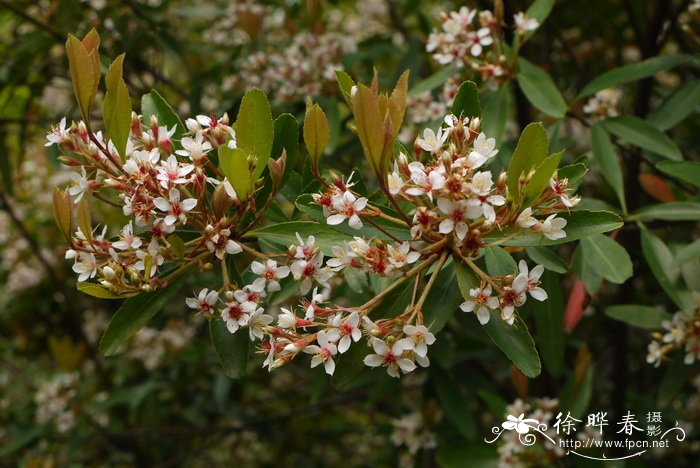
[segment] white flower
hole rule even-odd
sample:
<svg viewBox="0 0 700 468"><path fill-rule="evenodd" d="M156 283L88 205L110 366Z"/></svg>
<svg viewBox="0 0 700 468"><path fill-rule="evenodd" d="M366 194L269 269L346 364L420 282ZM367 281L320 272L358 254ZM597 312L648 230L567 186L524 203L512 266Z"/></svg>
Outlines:
<svg viewBox="0 0 700 468"><path fill-rule="evenodd" d="M251 287L253 291L259 292L264 290L266 286L269 292L279 291L281 287L278 280L285 278L290 274L290 268L286 266L277 266L277 262L271 259L267 259L265 264L255 261L251 263L251 269L255 274L259 276L253 283Z"/></svg>
<svg viewBox="0 0 700 468"><path fill-rule="evenodd" d="M490 309L494 310L499 307L499 303L498 298L491 296L492 292L492 288L490 284L488 284L484 287L471 289L469 292L471 299L464 302L460 305L460 309L466 312L475 312L480 323L484 325L490 320Z"/></svg>
<svg viewBox="0 0 700 468"><path fill-rule="evenodd" d="M305 294L310 291L314 281L324 286L328 287L327 282L332 273L329 269L322 268L323 254L319 252L308 260L302 259L297 260L291 264L291 271L296 281L301 281L300 288L300 293Z"/></svg>
<svg viewBox="0 0 700 468"><path fill-rule="evenodd" d="M264 330L267 325L273 322L273 317L264 313L264 309L260 307L250 314L248 322L249 330L249 335L252 342L256 339L254 338L263 339L264 335Z"/></svg>
<svg viewBox="0 0 700 468"><path fill-rule="evenodd" d="M305 312L305 320L314 320L315 314L316 304L323 302L325 298L323 293L318 293L318 288L314 288L314 289L311 295L311 301L309 302Z"/></svg>
<svg viewBox="0 0 700 468"><path fill-rule="evenodd" d="M309 258L313 256L315 252L315 236L312 235L308 236L306 240L303 240L300 234L297 231L296 236L299 243L298 245L292 245L290 249L294 251L294 257L298 259L303 258Z"/></svg>
<svg viewBox="0 0 700 468"><path fill-rule="evenodd" d="M472 177L471 191L479 197L475 199L469 200L470 206L477 206L481 208L484 216L489 223L493 223L497 217L493 206L500 206L504 205L506 201L504 197L500 195L489 195L493 184L491 171L486 171L477 173Z"/></svg>
<svg viewBox="0 0 700 468"><path fill-rule="evenodd" d="M404 334L408 337L410 341L408 344L412 346L410 349L414 352L414 354L420 357L426 357L428 349L427 346L432 345L436 340L434 335L423 325L404 325L403 330Z"/></svg>
<svg viewBox="0 0 700 468"><path fill-rule="evenodd" d="M437 204L440 211L448 217L443 219L439 226L439 232L443 234L448 234L454 231L456 236L459 240L463 240L467 234L468 228L466 221L469 218L475 218L482 214L479 207L470 206L466 201L462 200L453 201L445 198L438 198Z"/></svg>
<svg viewBox="0 0 700 468"><path fill-rule="evenodd" d="M473 149L472 153L477 153L487 160L495 156L499 152L495 148L496 142L494 138L487 138L483 132L478 135L473 144Z"/></svg>
<svg viewBox="0 0 700 468"><path fill-rule="evenodd" d="M542 223L541 230L542 234L549 239L554 240L566 237L566 233L563 229L567 224L567 220L560 218L556 218L556 214L552 214Z"/></svg>
<svg viewBox="0 0 700 468"><path fill-rule="evenodd" d="M113 243L112 244L113 247L120 250L135 249L140 248L142 244L142 240L137 236L133 234L133 228L132 221L128 221L130 222L124 226L120 234L120 240Z"/></svg>
<svg viewBox="0 0 700 468"><path fill-rule="evenodd" d="M518 217L516 221L517 225L522 228L526 229L534 226L539 225L539 221L532 216L532 208L528 207L523 210Z"/></svg>
<svg viewBox="0 0 700 468"><path fill-rule="evenodd" d="M332 341L338 340L338 352L342 354L348 350L353 340L356 342L362 337L362 333L358 326L360 319L358 312L353 312L344 320L342 320L342 314L337 314L328 321L332 326L337 328L332 329Z"/></svg>
<svg viewBox="0 0 700 468"><path fill-rule="evenodd" d="M410 345L407 340L397 340L390 349L384 340L376 338L372 338L372 346L376 354L370 354L365 357L363 362L366 366L373 367L378 367L383 366L387 368L387 373L391 376L396 378L400 377L399 369L404 373L408 373L414 370L416 366L414 362L407 358L402 357L403 353Z"/></svg>
<svg viewBox="0 0 700 468"><path fill-rule="evenodd" d="M397 166L395 162L393 171L387 175L387 183L390 194L397 195L403 187L404 183Z"/></svg>
<svg viewBox="0 0 700 468"><path fill-rule="evenodd" d="M81 282L85 281L90 278L94 278L97 272L98 264L95 257L92 253L79 252L79 260L76 260L72 268L74 272L79 274L78 281Z"/></svg>
<svg viewBox="0 0 700 468"><path fill-rule="evenodd" d="M444 132L442 128L438 128L437 135L431 128L425 128L423 132L423 136L421 139L420 137L416 139L416 145L420 146L424 150L429 152L434 153L441 149L450 133Z"/></svg>
<svg viewBox="0 0 700 468"><path fill-rule="evenodd" d="M162 197L155 198L153 201L154 205L162 212L168 213L163 222L167 225L174 225L178 220L185 224L187 220L186 213L196 207L198 199L190 198L180 201L180 193L178 189L172 188L169 192L169 199L167 200Z"/></svg>
<svg viewBox="0 0 700 468"><path fill-rule="evenodd" d="M281 308L281 312L278 316L277 319L279 327L285 329L295 328L297 322L297 318L295 314L291 311L285 308Z"/></svg>
<svg viewBox="0 0 700 468"><path fill-rule="evenodd" d="M410 246L408 242L404 242L400 244L396 243L387 246L388 262L395 268L401 268L406 265L416 262L420 257L420 253L415 251L410 251Z"/></svg>
<svg viewBox="0 0 700 468"><path fill-rule="evenodd" d="M186 304L189 308L197 310L203 313L212 313L218 301L218 292L215 290L210 290L206 288L201 290L196 298L186 298Z"/></svg>
<svg viewBox="0 0 700 468"><path fill-rule="evenodd" d="M235 190L229 181L225 178L223 182L223 186L227 194L231 199L235 201L238 200L237 194Z"/></svg>
<svg viewBox="0 0 700 468"><path fill-rule="evenodd" d="M501 318L510 325L514 324L515 316L515 307L520 307L526 302L526 293L529 279L527 274L519 273L515 278L510 286L504 287L501 299Z"/></svg>
<svg viewBox="0 0 700 468"><path fill-rule="evenodd" d="M533 31L538 28L540 24L536 19L527 17L524 12L520 12L516 14L515 13L514 18L516 29L521 32Z"/></svg>
<svg viewBox="0 0 700 468"><path fill-rule="evenodd" d="M159 180L162 187L167 189L171 185L182 184L186 184L188 181L187 175L194 170L194 165L188 164L180 164L174 155L170 155L167 161L160 161L160 166L156 169L158 170L157 179Z"/></svg>
<svg viewBox="0 0 700 468"><path fill-rule="evenodd" d="M186 137L182 138L181 143L182 149L176 151L176 154L181 156L188 157L195 161L206 156L206 153L212 150L212 144L203 140L203 136L201 133L197 133L194 139L190 137ZM210 120L207 116L197 116L198 121L202 117Z"/></svg>
<svg viewBox="0 0 700 468"><path fill-rule="evenodd" d="M568 208L574 207L578 205L580 201L580 197L576 196L572 198L567 194L566 190L568 182L568 179L556 180L552 177L550 180L550 188L556 195L560 197L561 202Z"/></svg>
<svg viewBox="0 0 700 468"><path fill-rule="evenodd" d="M413 196L419 196L426 194L431 201L433 200L432 192L435 191L442 190L445 186L446 178L437 170L431 170L427 175L424 166L419 162L413 162L408 165L411 172L411 182L416 185L407 189L406 194Z"/></svg>
<svg viewBox="0 0 700 468"><path fill-rule="evenodd" d="M648 353L646 359L647 363L652 364L656 367L660 366L663 355L660 345L659 341L651 341L648 346Z"/></svg>
<svg viewBox="0 0 700 468"><path fill-rule="evenodd" d="M52 131L47 136L47 143L44 145L47 147L55 144L59 145L63 143L69 135L66 131L66 117L63 117L60 122L58 127L54 127Z"/></svg>
<svg viewBox="0 0 700 468"><path fill-rule="evenodd" d="M164 257L160 254L158 242L153 237L148 246L146 251L140 250L136 250L136 255L139 260L133 266L138 270L145 271L146 267L146 258L150 256L151 268L148 274L150 276L154 276L157 271L157 267L164 263Z"/></svg>
<svg viewBox="0 0 700 468"><path fill-rule="evenodd" d="M86 171L84 166L81 166L81 174L79 175L75 173L71 174L73 185L69 189L69 195L76 198L73 200L76 204L82 199L83 195L89 191L90 180L87 177Z"/></svg>
<svg viewBox="0 0 700 468"><path fill-rule="evenodd" d="M329 375L333 375L335 368L335 364L332 357L337 354L338 350L335 344L331 343L325 331L320 331L317 335L317 340L318 345L309 345L304 348L304 352L310 354L314 354L311 361L311 367L313 368L324 362L325 371Z"/></svg>
<svg viewBox="0 0 700 468"><path fill-rule="evenodd" d="M354 229L360 229L362 226L362 222L358 214L366 207L368 201L365 197L356 198L352 192L346 191L342 196L334 197L333 204L333 209L338 213L330 215L327 219L327 224L332 225L337 225L347 220L350 227Z"/></svg>
<svg viewBox="0 0 700 468"><path fill-rule="evenodd" d="M353 250L347 246L332 246L331 248L333 256L327 260L326 264L332 271L340 271L347 267L352 265L357 256Z"/></svg>
<svg viewBox="0 0 700 468"><path fill-rule="evenodd" d="M468 33L468 37L470 49L471 54L475 57L480 56L483 50L483 46L487 46L492 44L493 40L490 34L490 29L484 27L475 32Z"/></svg>
<svg viewBox="0 0 700 468"><path fill-rule="evenodd" d="M234 334L239 328L247 325L249 320L249 313L255 310L255 304L252 310L248 309L246 312L244 305L235 300L224 303L225 307L221 311L221 316L225 323L229 332Z"/></svg>
<svg viewBox="0 0 700 468"><path fill-rule="evenodd" d="M539 286L540 282L539 279L544 271L544 267L540 265L535 266L532 270L528 271L527 263L522 259L519 263L519 273L528 276L527 291L530 295L530 296L539 301L543 301L547 299L547 294L545 290Z"/></svg>

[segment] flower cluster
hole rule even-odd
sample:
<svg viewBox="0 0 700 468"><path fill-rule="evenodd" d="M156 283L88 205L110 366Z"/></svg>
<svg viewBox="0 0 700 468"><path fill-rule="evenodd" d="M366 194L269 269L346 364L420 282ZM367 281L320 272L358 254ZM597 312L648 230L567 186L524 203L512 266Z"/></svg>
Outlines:
<svg viewBox="0 0 700 468"><path fill-rule="evenodd" d="M498 82L507 80L512 70L506 59L501 36L501 20L488 10L479 11L462 6L458 11L444 12L440 15L441 30L435 30L430 34L426 48L436 61L444 65L451 64L457 67L469 67L478 72L484 80L492 78ZM538 28L539 24L537 20L528 17L521 12L513 16L516 34L522 36Z"/></svg>
<svg viewBox="0 0 700 468"><path fill-rule="evenodd" d="M617 88L609 88L596 92L594 96L589 99L583 107L583 111L587 114L596 119L604 119L610 117L614 117L619 115L619 103L622 96L622 91Z"/></svg>
<svg viewBox="0 0 700 468"><path fill-rule="evenodd" d="M663 333L659 332L652 333L653 339L648 346L647 362L657 367L661 364L662 360L670 353L677 349L682 349L685 354L684 360L685 364L690 365L700 360L700 294L694 291L694 296L696 307L694 312L690 313L683 311L676 312L671 319L662 321Z"/></svg>

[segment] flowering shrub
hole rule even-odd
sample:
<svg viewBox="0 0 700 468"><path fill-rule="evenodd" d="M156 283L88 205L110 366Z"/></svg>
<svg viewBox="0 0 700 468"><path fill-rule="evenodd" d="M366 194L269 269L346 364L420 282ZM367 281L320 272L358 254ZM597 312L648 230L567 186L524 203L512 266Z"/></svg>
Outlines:
<svg viewBox="0 0 700 468"><path fill-rule="evenodd" d="M603 459L631 457L631 450L562 447L558 442L603 443L648 439L669 426L687 436L640 457L681 466L697 459L698 381L697 293L700 289L697 124L697 2L658 0L621 5L595 0L583 6L545 0L478 3L266 1L90 0L86 2L1 0L0 84L0 227L0 400L0 460L23 465L191 463L330 466L347 465L456 466L498 463L502 466L566 465L574 456ZM634 435L618 428L636 412Z"/></svg>

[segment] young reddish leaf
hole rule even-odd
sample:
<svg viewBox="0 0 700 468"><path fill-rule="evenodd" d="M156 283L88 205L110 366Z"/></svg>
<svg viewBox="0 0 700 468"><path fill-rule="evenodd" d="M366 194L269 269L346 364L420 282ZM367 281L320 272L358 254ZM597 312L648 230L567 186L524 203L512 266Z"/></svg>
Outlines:
<svg viewBox="0 0 700 468"><path fill-rule="evenodd" d="M352 98L353 104L353 112L355 117L358 136L361 142L366 156L376 174L379 174L380 164L384 143L384 138L383 133L377 130L383 128L383 119L379 109L378 99L367 86L360 84L355 94Z"/></svg>
<svg viewBox="0 0 700 468"><path fill-rule="evenodd" d="M71 239L72 231L72 203L67 190L62 191L57 187L53 190L53 201L54 213L57 225L69 244L73 241Z"/></svg>
<svg viewBox="0 0 700 468"><path fill-rule="evenodd" d="M672 202L676 201L676 198L668 183L662 178L654 174L648 173L639 174L639 182L644 191L657 200L663 202Z"/></svg>
<svg viewBox="0 0 700 468"><path fill-rule="evenodd" d="M89 116L99 83L100 76L99 61L99 57L96 47L89 52L83 43L73 35L69 35L66 45L66 50L69 63L70 72L75 94L83 119L89 128L90 122ZM94 46L95 40L91 38L88 44Z"/></svg>
<svg viewBox="0 0 700 468"><path fill-rule="evenodd" d="M305 144L309 153L311 160L311 164L314 168L318 167L320 158L329 140L329 128L328 121L323 111L318 104L311 104L310 99L307 103L307 108L304 120L303 135Z"/></svg>
<svg viewBox="0 0 700 468"><path fill-rule="evenodd" d="M576 279L574 285L567 301L564 319L564 329L567 333L571 333L575 328L580 320L583 316L586 299L585 285L580 279Z"/></svg>
<svg viewBox="0 0 700 468"><path fill-rule="evenodd" d="M92 226L90 209L86 198L84 196L77 205L76 208L76 217L77 225L88 241L92 242Z"/></svg>
<svg viewBox="0 0 700 468"><path fill-rule="evenodd" d="M391 120L393 128L393 133L392 138L395 138L399 131L404 121L407 100L409 71L407 70L402 73L399 79L389 98L389 111L391 116Z"/></svg>

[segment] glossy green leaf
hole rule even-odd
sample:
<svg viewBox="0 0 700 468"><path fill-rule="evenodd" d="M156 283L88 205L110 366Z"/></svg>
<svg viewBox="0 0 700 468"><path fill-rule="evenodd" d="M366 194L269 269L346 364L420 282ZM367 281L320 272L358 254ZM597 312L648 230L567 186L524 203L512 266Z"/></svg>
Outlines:
<svg viewBox="0 0 700 468"><path fill-rule="evenodd" d="M579 244L574 251L571 262L571 269L584 284L586 292L591 295L595 294L601 286L602 279L598 273L593 268L592 263L588 258L584 256L582 247Z"/></svg>
<svg viewBox="0 0 700 468"><path fill-rule="evenodd" d="M583 256L597 274L608 281L619 284L623 283L633 275L633 268L631 259L628 253L618 242L607 236L599 234L585 238L580 241Z"/></svg>
<svg viewBox="0 0 700 468"><path fill-rule="evenodd" d="M267 165L271 153L274 135L274 129L270 106L267 97L263 91L257 88L253 88L244 95L239 111L235 126L237 147L244 151L246 155L253 155L255 162L255 168L252 174L252 180L255 181L261 174Z"/></svg>
<svg viewBox="0 0 700 468"><path fill-rule="evenodd" d="M214 319L209 322L209 329L211 339L225 374L229 377L235 379L239 378L245 374L249 357L249 350L251 342L246 329L240 329L235 334L230 333L224 321L219 319Z"/></svg>
<svg viewBox="0 0 700 468"><path fill-rule="evenodd" d="M562 179L566 178L568 181L567 188L573 191L577 190L581 184L585 175L588 171L587 165L582 162L574 162L576 163L561 167L557 172L559 178Z"/></svg>
<svg viewBox="0 0 700 468"><path fill-rule="evenodd" d="M526 247L526 252L530 259L536 263L542 265L547 269L554 272L562 274L566 273L568 270L568 265L558 256L551 250L545 247L536 247L532 246L530 247Z"/></svg>
<svg viewBox="0 0 700 468"><path fill-rule="evenodd" d="M672 263L671 266L674 267L680 266L694 259L700 258L700 238L690 244L682 247L677 251Z"/></svg>
<svg viewBox="0 0 700 468"><path fill-rule="evenodd" d="M481 107L478 94L478 89L475 83L471 81L466 81L461 84L453 102L450 113L458 117L469 117L470 119L474 117L481 117Z"/></svg>
<svg viewBox="0 0 700 468"><path fill-rule="evenodd" d="M287 112L277 117L274 122L274 133L273 144L271 152L271 158L278 159L284 150L286 152L287 160L284 175L282 179L282 183L287 180L291 171L296 167L299 156L299 130L297 121L295 117Z"/></svg>
<svg viewBox="0 0 700 468"><path fill-rule="evenodd" d="M671 160L679 161L683 159L680 149L670 138L647 121L641 119L630 115L625 115L606 119L601 123L609 132L633 145L657 154Z"/></svg>
<svg viewBox="0 0 700 468"><path fill-rule="evenodd" d="M99 352L106 356L114 354L120 345L140 329L166 305L179 291L184 284L187 278L186 272L182 272L179 277L171 281L167 287L151 293L143 293L126 300L111 319L99 343Z"/></svg>
<svg viewBox="0 0 700 468"><path fill-rule="evenodd" d="M608 134L601 124L597 123L591 127L591 138L592 152L596 162L600 168L602 175L612 188L616 195L624 212L626 212L626 203L622 170L617 154Z"/></svg>
<svg viewBox="0 0 700 468"><path fill-rule="evenodd" d="M424 319L426 325L432 333L437 333L445 326L447 322L458 309L462 299L457 280L454 262L444 265L438 274L437 279L429 293L426 301L423 307Z"/></svg>
<svg viewBox="0 0 700 468"><path fill-rule="evenodd" d="M696 79L688 82L674 92L658 107L651 112L648 117L649 121L660 130L665 131L675 126L691 114L695 112L700 104L700 80Z"/></svg>
<svg viewBox="0 0 700 468"><path fill-rule="evenodd" d="M566 340L563 326L564 316L564 301L560 276L554 273L545 271L541 278L542 286L547 292L548 298L542 303L529 299L526 306L531 311L535 321L537 344L542 353L542 359L549 372L556 377L560 376L564 368L565 344Z"/></svg>
<svg viewBox="0 0 700 468"><path fill-rule="evenodd" d="M660 204L651 205L644 207L632 214L633 218L644 220L650 219L674 221L700 221L700 203L696 202L678 201L680 202L671 202Z"/></svg>
<svg viewBox="0 0 700 468"><path fill-rule="evenodd" d="M315 236L316 243L325 255L332 255L332 247L337 246L342 246L344 242L351 241L352 237L341 233L325 225L319 223L308 221L289 221L291 222L273 224L256 229L247 233L246 236L268 241L279 245L287 247L292 244L298 242L296 238L297 232L303 239L311 235Z"/></svg>
<svg viewBox="0 0 700 468"><path fill-rule="evenodd" d="M561 94L557 88L549 74L542 69L520 57L518 60L518 70L516 78L521 89L529 101L537 108L544 113L558 119L562 118L566 115L567 105Z"/></svg>
<svg viewBox="0 0 700 468"><path fill-rule="evenodd" d="M178 139L184 134L186 130L184 125L179 117L167 102L156 90L152 90L151 92L142 96L141 105L141 110L143 117L143 121L147 126L151 116L156 116L160 125L167 127L169 130L175 127L175 131L173 138Z"/></svg>
<svg viewBox="0 0 700 468"><path fill-rule="evenodd" d="M671 315L657 308L643 305L633 304L628 304L624 305L616 305L610 306L605 309L605 314L612 318L634 326L649 329L658 329L662 328L662 321L671 319Z"/></svg>
<svg viewBox="0 0 700 468"><path fill-rule="evenodd" d="M510 109L510 86L507 84L499 86L498 90L483 93L481 97L483 118L482 121L482 130L487 136L495 139L498 146L502 141L504 136Z"/></svg>
<svg viewBox="0 0 700 468"><path fill-rule="evenodd" d="M517 272L517 264L510 254L502 248L498 246L484 248L484 255L488 273L493 276L504 276L513 274Z"/></svg>
<svg viewBox="0 0 700 468"><path fill-rule="evenodd" d="M548 156L548 140L546 132L541 123L530 123L524 130L521 135L508 168L507 177L507 184L510 196L516 200L520 200L521 194L519 188L519 180L523 173L527 175L531 169L535 168Z"/></svg>
<svg viewBox="0 0 700 468"><path fill-rule="evenodd" d="M700 163L693 161L662 161L655 166L663 172L679 179L683 181L694 185L700 188Z"/></svg>
<svg viewBox="0 0 700 468"><path fill-rule="evenodd" d="M692 60L692 56L684 55L663 55L614 69L600 75L590 82L579 94L579 98L590 95L598 91L641 79L652 76L659 72L664 71L689 62Z"/></svg>
<svg viewBox="0 0 700 468"><path fill-rule="evenodd" d="M105 128L119 155L123 158L126 156L126 148L131 126L131 103L127 87L122 76L124 53L116 58L108 70L105 78L106 92L103 103L103 116Z"/></svg>
<svg viewBox="0 0 700 468"><path fill-rule="evenodd" d="M532 204L537 201L544 191L549 187L550 181L556 171L560 161L563 155L563 151L550 155L541 162L530 179L525 189L524 199L523 202L525 206Z"/></svg>
<svg viewBox="0 0 700 468"><path fill-rule="evenodd" d="M139 293L117 294L112 292L100 285L95 283L79 282L76 286L79 291L88 295L102 299L124 299L135 295Z"/></svg>
<svg viewBox="0 0 700 468"><path fill-rule="evenodd" d="M351 88L356 85L353 79L345 72L340 70L335 71L336 78L340 88L342 94L346 102L350 106L352 106Z"/></svg>
<svg viewBox="0 0 700 468"><path fill-rule="evenodd" d="M246 200L251 186L251 176L247 153L240 148L231 148L224 144L218 148L219 166L220 170L226 177L234 189L239 200Z"/></svg>
<svg viewBox="0 0 700 468"><path fill-rule="evenodd" d="M575 210L567 213L561 213L556 216L567 220L567 224L564 228L567 235L564 239L551 240L534 231L517 228L511 228L489 234L484 239L487 243L500 241L502 246L537 246L554 245L566 243L593 235L608 232L622 227L623 221L617 214L606 211Z"/></svg>
<svg viewBox="0 0 700 468"><path fill-rule="evenodd" d="M491 317L488 323L482 327L491 339L503 352L519 370L528 377L533 378L537 377L541 371L541 363L532 338L528 330L526 325L520 317L516 316L513 325L509 325L500 318L500 311L491 311Z"/></svg>
<svg viewBox="0 0 700 468"><path fill-rule="evenodd" d="M673 256L671 252L664 242L656 236L649 232L645 226L640 225L641 237L641 242L643 254L654 276L657 280L659 284L666 293L681 309L685 309L690 305L688 300L682 295L676 285L679 274L679 269L673 266Z"/></svg>

